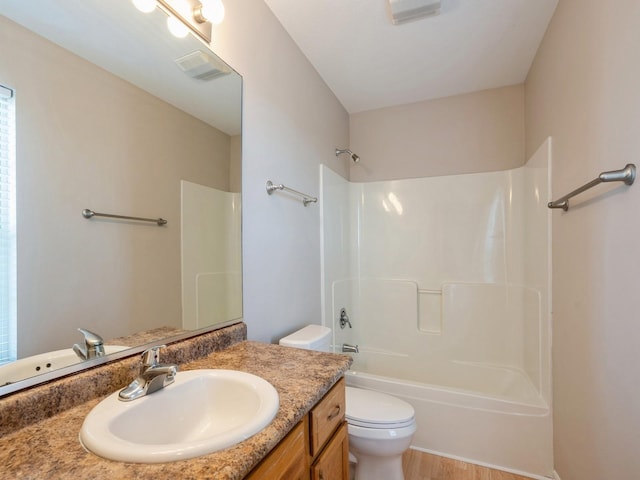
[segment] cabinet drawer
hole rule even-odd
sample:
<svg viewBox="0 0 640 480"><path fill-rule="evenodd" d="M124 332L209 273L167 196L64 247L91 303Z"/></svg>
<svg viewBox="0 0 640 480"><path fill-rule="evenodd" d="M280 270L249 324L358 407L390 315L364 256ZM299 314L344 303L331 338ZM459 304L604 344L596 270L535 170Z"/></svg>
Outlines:
<svg viewBox="0 0 640 480"><path fill-rule="evenodd" d="M307 434L307 417L305 417L272 451L246 478L246 480L309 480L309 475L305 438Z"/></svg>
<svg viewBox="0 0 640 480"><path fill-rule="evenodd" d="M310 413L310 452L312 457L315 457L332 434L345 419L345 381L342 377Z"/></svg>

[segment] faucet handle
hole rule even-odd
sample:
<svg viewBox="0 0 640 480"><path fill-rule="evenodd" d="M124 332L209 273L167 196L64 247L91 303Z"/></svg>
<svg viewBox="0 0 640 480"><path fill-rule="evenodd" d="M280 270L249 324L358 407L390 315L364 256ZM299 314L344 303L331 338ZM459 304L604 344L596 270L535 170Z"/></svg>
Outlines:
<svg viewBox="0 0 640 480"><path fill-rule="evenodd" d="M84 337L84 342L87 347L93 347L102 346L104 343L103 339L99 335L87 330L82 328L77 329Z"/></svg>
<svg viewBox="0 0 640 480"><path fill-rule="evenodd" d="M160 345L149 348L142 353L142 359L143 367L152 367L157 366L160 362L160 349L165 348L167 345Z"/></svg>
<svg viewBox="0 0 640 480"><path fill-rule="evenodd" d="M84 347L77 344L73 344L73 350L81 359L85 360L105 355L104 342L102 337L88 330L81 328L76 329L84 336Z"/></svg>

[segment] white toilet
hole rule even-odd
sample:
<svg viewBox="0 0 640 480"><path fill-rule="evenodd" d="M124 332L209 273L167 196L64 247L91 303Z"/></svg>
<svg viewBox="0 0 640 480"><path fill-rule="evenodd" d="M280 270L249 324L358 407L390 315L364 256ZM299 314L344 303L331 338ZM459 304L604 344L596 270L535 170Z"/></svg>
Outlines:
<svg viewBox="0 0 640 480"><path fill-rule="evenodd" d="M352 387L346 387L346 419L348 424L349 444L350 452L357 460L355 474L355 480L404 480L402 468L402 455L409 447L416 429L415 414L413 407L405 401L386 394ZM331 329L318 325L310 325L280 340L280 345L323 351L331 351Z"/></svg>

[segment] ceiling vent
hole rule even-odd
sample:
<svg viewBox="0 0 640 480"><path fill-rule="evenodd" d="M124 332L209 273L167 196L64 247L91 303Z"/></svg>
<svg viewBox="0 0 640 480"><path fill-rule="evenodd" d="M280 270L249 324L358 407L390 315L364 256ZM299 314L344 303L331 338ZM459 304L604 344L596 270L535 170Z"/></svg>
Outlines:
<svg viewBox="0 0 640 480"><path fill-rule="evenodd" d="M175 60L176 64L190 77L196 79L204 81L212 80L218 77L229 74L231 70L226 64L217 58L202 51L197 50Z"/></svg>
<svg viewBox="0 0 640 480"><path fill-rule="evenodd" d="M428 16L436 15L440 12L441 0L388 0L389 4L392 23L396 25Z"/></svg>

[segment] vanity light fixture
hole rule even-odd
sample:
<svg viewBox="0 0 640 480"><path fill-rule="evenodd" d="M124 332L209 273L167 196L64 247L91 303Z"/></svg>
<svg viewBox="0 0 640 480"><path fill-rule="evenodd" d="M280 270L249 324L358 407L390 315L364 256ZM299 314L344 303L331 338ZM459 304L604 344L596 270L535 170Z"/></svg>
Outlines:
<svg viewBox="0 0 640 480"><path fill-rule="evenodd" d="M212 24L218 24L222 22L225 14L225 10L222 0L132 0L137 9L143 12L148 13L154 10L157 5L168 14L167 25L171 33L175 36L181 38L187 35L190 31L196 34L207 43L211 43Z"/></svg>
<svg viewBox="0 0 640 480"><path fill-rule="evenodd" d="M198 22L203 23L208 21L215 25L219 24L223 21L225 14L225 9L222 0L200 0L201 2L199 7L194 8L194 17Z"/></svg>

